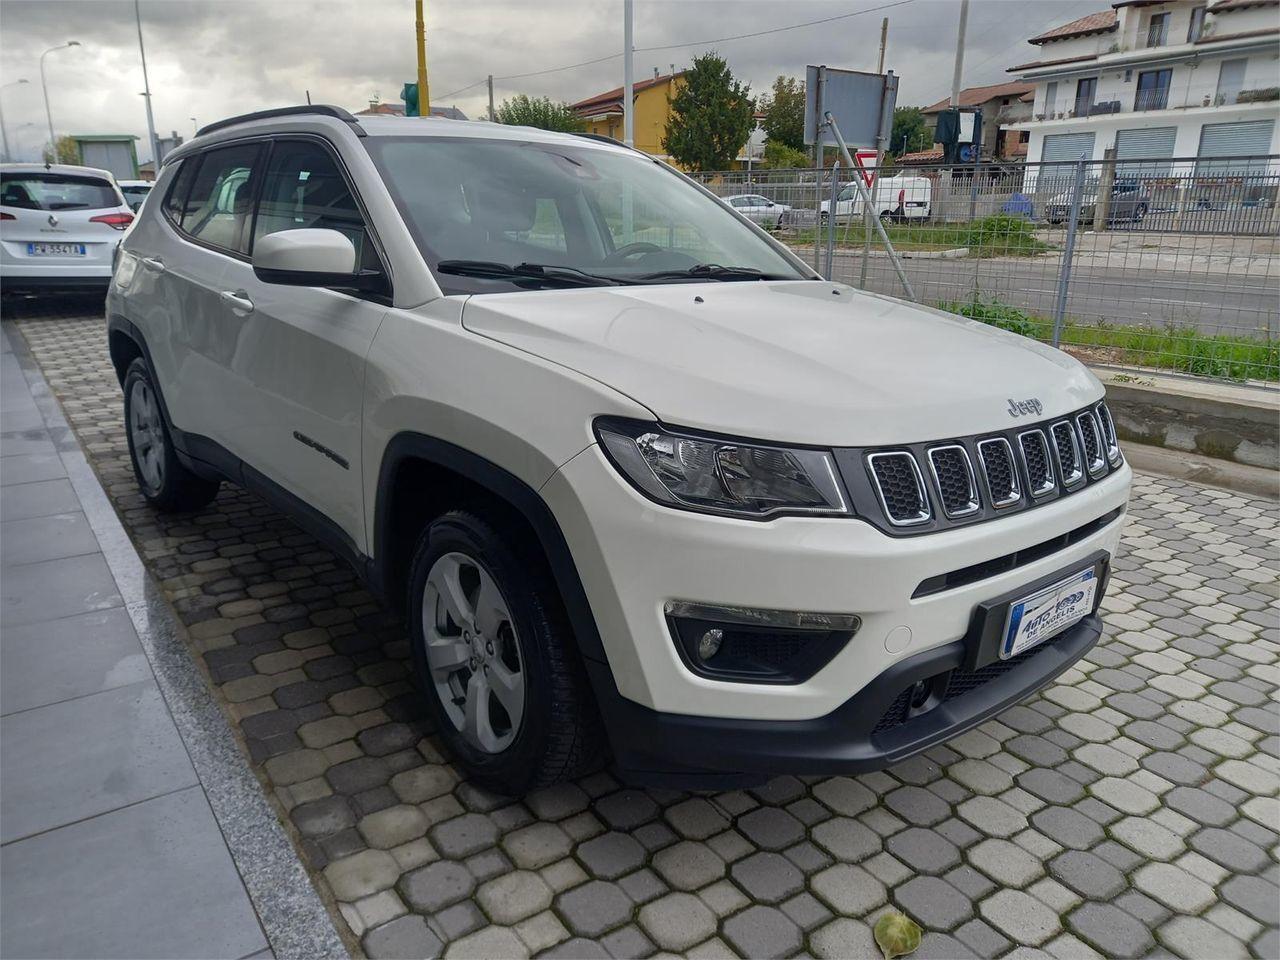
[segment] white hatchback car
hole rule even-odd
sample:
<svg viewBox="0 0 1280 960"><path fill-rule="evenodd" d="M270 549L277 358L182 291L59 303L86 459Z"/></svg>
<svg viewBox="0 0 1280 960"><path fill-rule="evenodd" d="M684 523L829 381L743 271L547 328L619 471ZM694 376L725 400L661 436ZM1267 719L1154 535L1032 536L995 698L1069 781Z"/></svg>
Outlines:
<svg viewBox="0 0 1280 960"><path fill-rule="evenodd" d="M110 354L124 391L128 441L142 494L159 509L196 510L227 480L257 491L350 561L407 620L413 664L441 736L474 779L515 794L613 761L630 781L708 787L755 782L781 772L859 772L897 762L996 715L1074 664L1100 637L1099 607L1131 484L1099 381L1068 355L973 321L821 279L766 233L669 166L608 140L485 123L355 117L335 107L275 110L217 123L167 156L155 192L124 240L107 305Z"/></svg>
<svg viewBox="0 0 1280 960"><path fill-rule="evenodd" d="M723 198L725 202L747 218L769 229L779 229L790 221L792 209L789 205L773 201L759 195L736 195Z"/></svg>
<svg viewBox="0 0 1280 960"><path fill-rule="evenodd" d="M0 282L6 293L57 290L105 291L110 281L114 251L134 215L109 171L80 166L33 164L4 164L0 166Z"/></svg>

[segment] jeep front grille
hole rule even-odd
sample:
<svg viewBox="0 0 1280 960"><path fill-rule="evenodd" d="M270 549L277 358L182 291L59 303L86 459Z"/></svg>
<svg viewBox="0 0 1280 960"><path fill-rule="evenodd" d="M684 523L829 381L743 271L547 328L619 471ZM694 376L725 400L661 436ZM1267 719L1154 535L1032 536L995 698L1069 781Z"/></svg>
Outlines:
<svg viewBox="0 0 1280 960"><path fill-rule="evenodd" d="M910 536L970 524L1038 507L1078 491L1118 470L1124 461L1115 445L1114 425L1104 404L1100 402L1057 419L934 443L920 442L879 449L844 448L835 450L836 461L858 514L892 536Z"/></svg>
<svg viewBox="0 0 1280 960"><path fill-rule="evenodd" d="M1076 420L1081 440L1084 457L1084 464L1090 475L1095 477L1100 475L1106 467L1099 427L1091 412L1086 411L1077 415Z"/></svg>
<svg viewBox="0 0 1280 960"><path fill-rule="evenodd" d="M1059 470L1059 480L1068 487L1080 481L1083 475L1079 445L1075 432L1070 421L1065 420L1054 424L1051 429L1051 433L1055 456Z"/></svg>
<svg viewBox="0 0 1280 960"><path fill-rule="evenodd" d="M1056 482L1047 442L1044 433L1037 429L1019 434L1018 441L1030 485L1029 492L1033 498L1039 499L1053 492L1056 488Z"/></svg>
<svg viewBox="0 0 1280 960"><path fill-rule="evenodd" d="M949 518L959 518L975 513L980 507L977 488L970 460L963 446L955 444L931 448L928 453L930 469L945 513Z"/></svg>
<svg viewBox="0 0 1280 960"><path fill-rule="evenodd" d="M997 508L1004 508L1017 503L1021 498L1021 493L1017 469L1008 439L1001 437L979 441L977 446L980 463L992 505Z"/></svg>
<svg viewBox="0 0 1280 960"><path fill-rule="evenodd" d="M908 452L873 453L867 457L871 475L886 515L894 526L910 526L927 522L932 516L922 474L914 457Z"/></svg>

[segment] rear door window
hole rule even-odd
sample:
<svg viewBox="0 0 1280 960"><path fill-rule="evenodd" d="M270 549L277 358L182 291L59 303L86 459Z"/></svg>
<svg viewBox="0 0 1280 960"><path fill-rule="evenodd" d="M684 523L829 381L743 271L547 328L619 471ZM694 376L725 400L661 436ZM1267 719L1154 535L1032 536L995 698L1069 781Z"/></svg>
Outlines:
<svg viewBox="0 0 1280 960"><path fill-rule="evenodd" d="M176 176L166 196L163 209L168 218L177 226L181 226L186 201L190 190L191 184L200 162L199 156L183 160Z"/></svg>
<svg viewBox="0 0 1280 960"><path fill-rule="evenodd" d="M246 255L249 247L255 177L260 173L262 146L256 143L235 145L207 151L202 157L184 205L180 227L188 235L220 249Z"/></svg>
<svg viewBox="0 0 1280 960"><path fill-rule="evenodd" d="M114 186L107 180L95 177L47 172L13 172L0 174L0 205L16 208L49 211L84 210L120 207L121 201Z"/></svg>

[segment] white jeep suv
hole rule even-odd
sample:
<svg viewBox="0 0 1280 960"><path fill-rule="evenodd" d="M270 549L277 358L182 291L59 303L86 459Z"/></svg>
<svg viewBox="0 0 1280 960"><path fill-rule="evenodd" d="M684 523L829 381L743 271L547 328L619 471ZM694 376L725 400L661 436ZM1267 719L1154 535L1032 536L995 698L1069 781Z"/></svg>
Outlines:
<svg viewBox="0 0 1280 960"><path fill-rule="evenodd" d="M631 782L713 787L757 781L778 773L862 772L899 761L997 714L1074 664L1100 637L1099 608L1131 485L1099 381L1068 355L963 318L823 280L763 231L667 165L608 140L485 123L354 117L339 109L312 105L220 121L167 156L155 192L124 239L107 303L110 353L123 388L130 450L141 491L159 509L196 510L228 479L274 502L357 567L380 596L406 613L415 668L441 737L476 781L515 795L612 760Z"/></svg>

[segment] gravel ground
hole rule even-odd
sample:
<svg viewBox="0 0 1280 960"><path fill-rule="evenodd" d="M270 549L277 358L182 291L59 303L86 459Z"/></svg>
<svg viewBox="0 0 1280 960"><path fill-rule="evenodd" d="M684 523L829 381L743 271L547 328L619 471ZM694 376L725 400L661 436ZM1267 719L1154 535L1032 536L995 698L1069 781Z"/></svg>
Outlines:
<svg viewBox="0 0 1280 960"><path fill-rule="evenodd" d="M926 929L918 957L1090 956L1280 957L1280 751L1277 506L1180 481L1137 477L1121 557L1114 563L1104 642L1041 694L942 747L881 773L854 778L778 778L758 789L701 796L629 789L603 773L511 802L468 785L443 752L411 684L402 625L377 605L345 565L261 501L229 486L198 515L160 516L144 505L128 466L119 395L96 306L71 301L25 312L17 323L146 563L166 592L268 791L277 802L318 886L331 895L346 926L370 957L648 956L663 951L698 956L878 957L870 926L890 906L905 910Z"/></svg>

